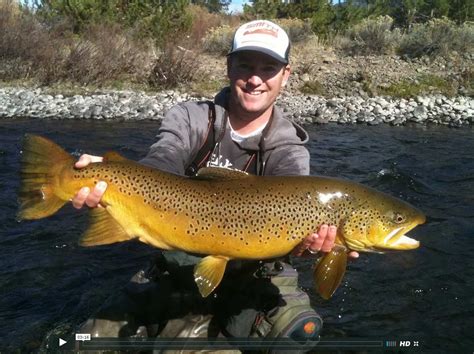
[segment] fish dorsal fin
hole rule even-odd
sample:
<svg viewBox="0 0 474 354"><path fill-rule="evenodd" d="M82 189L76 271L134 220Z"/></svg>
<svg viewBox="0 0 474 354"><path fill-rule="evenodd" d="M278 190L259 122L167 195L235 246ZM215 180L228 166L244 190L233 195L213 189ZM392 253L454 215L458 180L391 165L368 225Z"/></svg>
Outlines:
<svg viewBox="0 0 474 354"><path fill-rule="evenodd" d="M106 152L103 156L103 162L107 163L108 162L120 162L127 161L127 159L116 152L114 151L108 151L110 152Z"/></svg>
<svg viewBox="0 0 474 354"><path fill-rule="evenodd" d="M247 172L227 168L219 167L205 167L200 169L194 178L198 179L209 180L233 180L237 179L246 178L250 176Z"/></svg>
<svg viewBox="0 0 474 354"><path fill-rule="evenodd" d="M320 294L321 297L327 300L331 297L340 284L345 273L347 264L347 251L345 247L335 246L332 250L318 261L313 274L313 279L316 292Z"/></svg>
<svg viewBox="0 0 474 354"><path fill-rule="evenodd" d="M229 258L221 256L211 256L204 257L194 268L194 278L197 286L202 297L206 297L218 286L221 281L224 274L227 263Z"/></svg>
<svg viewBox="0 0 474 354"><path fill-rule="evenodd" d="M98 207L90 210L90 226L80 241L80 245L85 246L92 246L109 244L129 240L133 238L128 235L120 224L107 212L106 208L102 208Z"/></svg>

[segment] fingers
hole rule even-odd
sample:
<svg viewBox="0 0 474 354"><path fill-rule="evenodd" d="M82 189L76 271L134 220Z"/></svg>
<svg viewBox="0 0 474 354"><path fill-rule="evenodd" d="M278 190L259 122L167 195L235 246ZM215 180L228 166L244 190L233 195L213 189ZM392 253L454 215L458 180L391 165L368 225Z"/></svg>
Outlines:
<svg viewBox="0 0 474 354"><path fill-rule="evenodd" d="M337 227L334 225L322 224L319 228L317 232L311 234L304 238L295 248L292 253L292 255L297 256L308 256L311 254L316 254L320 252L328 253L334 248L337 232ZM359 253L355 251L351 251L348 253L348 257L353 260L359 258Z"/></svg>
<svg viewBox="0 0 474 354"><path fill-rule="evenodd" d="M96 185L95 187L87 197L85 201L85 204L90 207L93 208L98 206L105 191L107 187L106 183L102 181L99 181Z"/></svg>
<svg viewBox="0 0 474 354"><path fill-rule="evenodd" d="M79 209L86 205L92 208L100 206L100 201L108 185L105 182L99 181L92 191L87 187L81 188L71 201L74 208ZM91 163L102 162L103 160L102 156L98 156L83 154L75 164L75 168L83 168Z"/></svg>
<svg viewBox="0 0 474 354"><path fill-rule="evenodd" d="M320 251L326 252L330 252L334 245L337 232L337 227L333 225L330 226L326 224L324 224L319 227L318 231L311 234L305 237L295 248L291 254L297 256L307 255L308 251L312 254L316 254Z"/></svg>
<svg viewBox="0 0 474 354"><path fill-rule="evenodd" d="M359 253L355 251L351 251L350 253L349 251L348 257L353 260L357 259L358 257L359 259Z"/></svg>
<svg viewBox="0 0 474 354"><path fill-rule="evenodd" d="M77 168L81 168L85 167L91 163L100 162L104 161L102 160L104 159L100 156L97 156L85 154L84 154L80 156L79 160L75 163L75 167Z"/></svg>
<svg viewBox="0 0 474 354"><path fill-rule="evenodd" d="M292 255L297 256L302 256L305 251L308 250L311 245L316 239L318 236L316 232L305 237L295 248L292 253Z"/></svg>
<svg viewBox="0 0 474 354"><path fill-rule="evenodd" d="M99 207L101 199L107 188L107 183L103 182L104 181L99 181L92 191L87 187L82 187L72 200L72 204L74 208L79 209L86 205L91 208Z"/></svg>
<svg viewBox="0 0 474 354"><path fill-rule="evenodd" d="M321 225L316 234L315 240L311 244L308 249L311 253L315 253L321 251L326 252L330 252L334 245L336 235L337 231L337 227L333 225L330 226L326 224Z"/></svg>
<svg viewBox="0 0 474 354"><path fill-rule="evenodd" d="M87 187L82 187L74 197L72 200L72 204L74 208L79 209L84 205L86 199L90 192L89 188Z"/></svg>
<svg viewBox="0 0 474 354"><path fill-rule="evenodd" d="M337 230L336 226L332 225L330 226L326 225L322 225L319 232L321 238L325 237L324 238L324 240L320 249L321 251L326 252L330 252L334 246ZM324 229L325 235L326 236L322 236L322 234Z"/></svg>

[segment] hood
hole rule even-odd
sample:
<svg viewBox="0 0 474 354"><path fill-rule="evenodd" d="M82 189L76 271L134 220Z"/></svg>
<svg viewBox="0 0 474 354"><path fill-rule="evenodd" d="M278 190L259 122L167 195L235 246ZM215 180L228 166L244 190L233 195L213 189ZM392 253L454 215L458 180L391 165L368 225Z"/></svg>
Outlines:
<svg viewBox="0 0 474 354"><path fill-rule="evenodd" d="M285 118L281 109L275 104L271 120L264 130L262 140L259 136L254 139L246 139L243 144L240 144L242 149L253 150L261 150L266 151L271 150L283 145L303 145L308 141L309 137L306 131L299 125ZM216 110L216 115L217 117L221 116L221 119L216 119L216 129L218 132L222 128L222 124L226 124L227 120L227 112L230 93L230 88L226 87L217 94L215 98ZM217 113L221 110L221 114Z"/></svg>

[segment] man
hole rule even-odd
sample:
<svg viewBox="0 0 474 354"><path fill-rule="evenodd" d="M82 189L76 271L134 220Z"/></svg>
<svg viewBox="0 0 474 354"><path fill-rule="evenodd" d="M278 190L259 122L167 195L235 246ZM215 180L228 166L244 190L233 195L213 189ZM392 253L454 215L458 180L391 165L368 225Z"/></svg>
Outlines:
<svg viewBox="0 0 474 354"><path fill-rule="evenodd" d="M307 133L300 127L284 118L274 102L290 77L289 53L290 47L289 38L283 29L270 21L258 20L242 25L235 33L231 50L227 58L227 73L231 86L223 89L212 102L189 102L177 105L166 114L158 133L158 139L141 163L177 174L193 176L203 165L232 168L259 175L309 175L309 153L303 145L308 139ZM301 342L318 336L321 325L321 319L310 306L308 296L298 288L296 271L284 260L271 260L263 262L236 261L229 265L222 283L208 299L198 298L190 271L198 258L178 252L165 252L148 274L142 273L134 278L125 295L105 306L93 320L89 320L85 328L98 336L134 335L145 328L146 335L179 336L201 336L198 327L204 323L207 334L240 337L258 336L289 337ZM298 256L310 253L329 252L333 247L336 234L336 226L321 225L316 232L306 237L291 254ZM84 204L90 207L100 207L100 200L107 187L104 182L99 182L93 190L82 188L72 201L75 208L81 208ZM98 156L83 155L76 164L77 169L102 160ZM301 330L306 323L314 323L312 330ZM175 323L184 316L185 320L180 325ZM175 327L169 325L174 319Z"/></svg>

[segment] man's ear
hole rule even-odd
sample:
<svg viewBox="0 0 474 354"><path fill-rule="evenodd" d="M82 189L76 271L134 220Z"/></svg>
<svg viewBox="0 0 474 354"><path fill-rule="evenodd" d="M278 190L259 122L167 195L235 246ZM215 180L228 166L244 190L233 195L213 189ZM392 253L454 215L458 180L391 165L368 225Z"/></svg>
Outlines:
<svg viewBox="0 0 474 354"><path fill-rule="evenodd" d="M289 77L291 73L291 69L290 65L286 65L284 69L282 85L282 87L286 86L287 83L289 79Z"/></svg>

